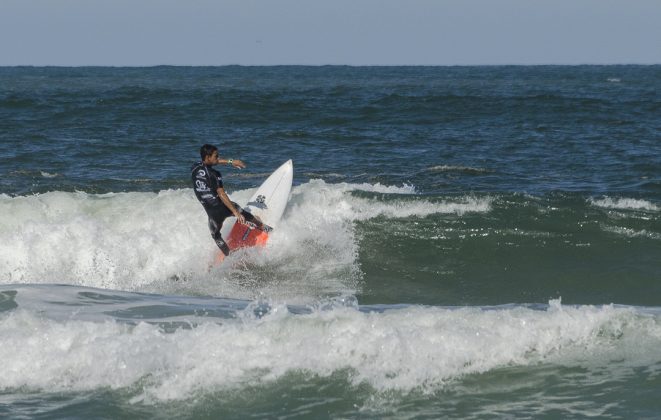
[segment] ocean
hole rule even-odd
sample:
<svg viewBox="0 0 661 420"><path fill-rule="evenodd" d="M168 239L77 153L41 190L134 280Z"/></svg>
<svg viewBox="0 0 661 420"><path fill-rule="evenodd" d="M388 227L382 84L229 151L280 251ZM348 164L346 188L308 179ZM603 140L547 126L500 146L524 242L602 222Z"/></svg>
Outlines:
<svg viewBox="0 0 661 420"><path fill-rule="evenodd" d="M329 67L0 67L0 417L13 419L120 418L480 419L501 418L661 418L661 66ZM294 164L294 183L288 207L264 248L237 251L219 265L212 264L218 251L209 234L205 213L192 192L189 170L204 143L217 144L221 156L243 159L247 169L220 168L230 198L243 204L269 173L290 158Z"/></svg>

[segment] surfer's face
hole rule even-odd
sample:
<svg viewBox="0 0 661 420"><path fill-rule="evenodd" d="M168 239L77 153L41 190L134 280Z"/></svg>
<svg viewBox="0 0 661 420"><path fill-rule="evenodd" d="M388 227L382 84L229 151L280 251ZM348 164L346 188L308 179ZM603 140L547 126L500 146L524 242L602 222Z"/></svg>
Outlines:
<svg viewBox="0 0 661 420"><path fill-rule="evenodd" d="M213 164L217 163L218 157L218 152L216 149L211 155L207 155L204 160L204 163L207 164Z"/></svg>

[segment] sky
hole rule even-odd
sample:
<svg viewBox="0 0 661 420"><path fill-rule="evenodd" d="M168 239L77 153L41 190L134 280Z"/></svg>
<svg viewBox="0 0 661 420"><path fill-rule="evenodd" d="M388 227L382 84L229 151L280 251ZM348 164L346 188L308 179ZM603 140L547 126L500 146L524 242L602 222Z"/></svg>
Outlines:
<svg viewBox="0 0 661 420"><path fill-rule="evenodd" d="M424 65L577 64L661 64L661 0L192 0L0 0L0 66L27 65L79 66L84 65L119 66L183 65Z"/></svg>

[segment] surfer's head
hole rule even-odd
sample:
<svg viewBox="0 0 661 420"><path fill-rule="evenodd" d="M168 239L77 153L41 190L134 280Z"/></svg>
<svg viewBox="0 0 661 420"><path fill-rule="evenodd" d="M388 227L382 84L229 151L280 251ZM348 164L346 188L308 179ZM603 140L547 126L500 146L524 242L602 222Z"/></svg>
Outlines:
<svg viewBox="0 0 661 420"><path fill-rule="evenodd" d="M212 156L214 152L217 152L217 147L209 144L204 144L200 149L200 156L202 161L205 161L207 158Z"/></svg>

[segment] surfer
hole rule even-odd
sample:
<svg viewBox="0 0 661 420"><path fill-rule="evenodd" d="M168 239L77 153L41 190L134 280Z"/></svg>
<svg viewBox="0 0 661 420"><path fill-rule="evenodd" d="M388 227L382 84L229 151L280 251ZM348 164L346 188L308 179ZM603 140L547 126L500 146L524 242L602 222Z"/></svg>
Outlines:
<svg viewBox="0 0 661 420"><path fill-rule="evenodd" d="M220 230L225 219L233 215L240 224L252 223L261 229L266 228L255 216L244 210L236 203L230 200L224 189L221 173L213 168L213 165L226 164L239 169L246 168L244 162L238 159L231 159L219 158L217 146L206 144L200 148L201 161L195 163L192 167L192 181L195 194L207 213L210 232L212 237L225 256L229 255L230 249L221 235Z"/></svg>

